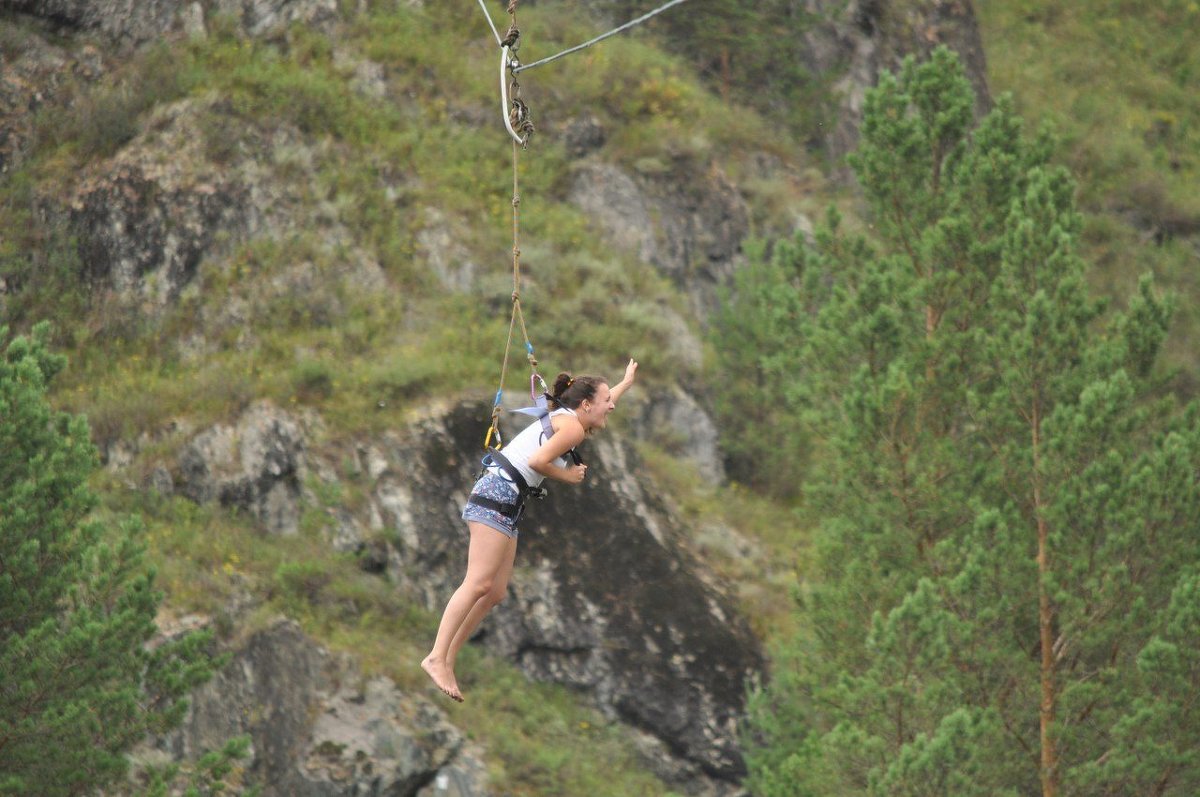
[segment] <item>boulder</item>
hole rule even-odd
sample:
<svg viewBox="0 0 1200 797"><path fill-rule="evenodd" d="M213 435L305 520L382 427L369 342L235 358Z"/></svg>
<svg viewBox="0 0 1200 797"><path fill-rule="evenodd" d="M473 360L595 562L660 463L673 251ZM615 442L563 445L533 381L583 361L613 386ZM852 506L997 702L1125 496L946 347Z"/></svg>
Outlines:
<svg viewBox="0 0 1200 797"><path fill-rule="evenodd" d="M719 447L719 434L716 424L700 402L690 393L676 384L656 392L652 400L634 391L630 405L630 415L638 438L652 441L670 453L691 463L702 478L711 485L722 484L726 478L724 459Z"/></svg>
<svg viewBox="0 0 1200 797"><path fill-rule="evenodd" d="M331 653L305 636L295 621L281 620L252 635L213 679L192 695L189 713L179 729L158 742L176 759L193 760L238 734L251 737L251 758L246 767L246 783L263 786L263 797L347 797L363 795L486 797L486 770L475 751L440 710L421 696L405 694L386 678L364 679L352 658Z"/></svg>
<svg viewBox="0 0 1200 797"><path fill-rule="evenodd" d="M305 469L305 439L300 424L288 414L263 401L255 404L242 414L235 425L218 424L199 433L184 446L179 457L179 493L199 503L214 502L246 512L258 520L269 532L288 535L298 533L301 510L300 503Z"/></svg>
<svg viewBox="0 0 1200 797"><path fill-rule="evenodd" d="M587 215L601 234L619 251L650 264L667 276L691 299L692 309L703 319L716 308L719 287L727 283L740 261L741 246L750 229L750 211L739 191L715 165L702 164L682 156L673 164L646 169L635 177L616 165L585 160L576 164L568 199Z"/></svg>

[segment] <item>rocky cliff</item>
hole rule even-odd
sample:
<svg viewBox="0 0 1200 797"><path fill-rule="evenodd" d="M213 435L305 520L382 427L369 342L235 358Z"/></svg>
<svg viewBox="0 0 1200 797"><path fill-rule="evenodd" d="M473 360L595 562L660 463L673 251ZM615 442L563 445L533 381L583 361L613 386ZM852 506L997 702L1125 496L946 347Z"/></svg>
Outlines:
<svg viewBox="0 0 1200 797"><path fill-rule="evenodd" d="M761 647L734 606L703 577L701 564L686 553L686 530L639 477L638 457L628 443L614 435L585 446L590 478L579 490L560 486L527 511L510 596L483 624L475 641L497 656L512 661L532 679L564 684L636 731L646 760L665 780L696 794L728 794L744 771L735 736L748 679L765 672ZM362 565L431 610L439 612L465 573L466 536L459 512L478 467L478 436L490 407L481 401L429 409L424 420L376 439L314 444L307 438L320 421L296 418L263 402L253 405L234 423L182 434L186 441L172 460L145 457L127 443L109 450L110 468L165 494L177 492L197 501L217 503L256 518L269 533L294 534L302 509L319 502L302 484L337 483L349 464L367 498L353 506L327 505L326 537L332 549L359 554ZM290 659L253 653L253 640L196 707L205 716L239 716L272 711L279 697L224 683L292 678L269 669ZM275 725L272 759L260 760L257 743L253 770L272 783L283 777L284 750L298 750L315 730L302 722L296 729ZM236 722L199 734L207 741L256 729ZM198 743L171 747L182 754L206 748ZM245 674L250 659L261 675Z"/></svg>

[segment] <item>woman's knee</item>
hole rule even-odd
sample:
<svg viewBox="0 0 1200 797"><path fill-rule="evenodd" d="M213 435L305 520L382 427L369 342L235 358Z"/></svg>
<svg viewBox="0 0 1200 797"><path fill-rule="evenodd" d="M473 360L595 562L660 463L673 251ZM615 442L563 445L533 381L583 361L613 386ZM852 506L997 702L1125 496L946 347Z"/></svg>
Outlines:
<svg viewBox="0 0 1200 797"><path fill-rule="evenodd" d="M465 579L462 586L475 601L491 595L494 591L494 581L491 577L483 576L478 577L469 577Z"/></svg>
<svg viewBox="0 0 1200 797"><path fill-rule="evenodd" d="M504 601L507 595L507 585L495 585L487 594L489 602L493 607L498 605Z"/></svg>

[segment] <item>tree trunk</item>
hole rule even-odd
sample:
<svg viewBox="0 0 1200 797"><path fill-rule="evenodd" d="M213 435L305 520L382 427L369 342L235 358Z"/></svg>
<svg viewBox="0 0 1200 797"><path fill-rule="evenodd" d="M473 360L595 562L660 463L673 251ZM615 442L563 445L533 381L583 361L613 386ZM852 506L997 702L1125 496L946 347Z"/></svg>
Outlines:
<svg viewBox="0 0 1200 797"><path fill-rule="evenodd" d="M732 77L731 72L731 58L729 48L726 46L721 48L720 53L720 77L721 97L724 102L730 102Z"/></svg>
<svg viewBox="0 0 1200 797"><path fill-rule="evenodd" d="M1054 616L1047 585L1049 571L1048 528L1043 512L1040 475L1040 420L1039 403L1035 397L1031 415L1032 436L1034 509L1036 517L1038 541L1037 555L1040 645L1041 649L1040 674L1041 696L1039 709L1041 753L1040 760L1040 774L1042 786L1042 797L1058 797L1058 753L1053 735L1056 697L1055 690L1055 663L1053 645L1053 626Z"/></svg>

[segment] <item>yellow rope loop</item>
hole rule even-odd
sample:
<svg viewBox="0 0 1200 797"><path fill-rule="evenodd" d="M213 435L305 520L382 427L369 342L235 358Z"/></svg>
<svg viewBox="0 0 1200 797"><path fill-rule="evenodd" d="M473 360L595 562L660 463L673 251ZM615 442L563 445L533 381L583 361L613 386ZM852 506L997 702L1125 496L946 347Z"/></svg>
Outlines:
<svg viewBox="0 0 1200 797"><path fill-rule="evenodd" d="M485 450L491 448L493 437L496 441L496 448L502 447L503 441L498 426L498 421L500 414L500 408L497 404L493 409L489 428L485 436L484 447Z"/></svg>

